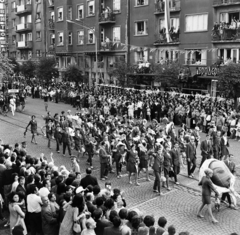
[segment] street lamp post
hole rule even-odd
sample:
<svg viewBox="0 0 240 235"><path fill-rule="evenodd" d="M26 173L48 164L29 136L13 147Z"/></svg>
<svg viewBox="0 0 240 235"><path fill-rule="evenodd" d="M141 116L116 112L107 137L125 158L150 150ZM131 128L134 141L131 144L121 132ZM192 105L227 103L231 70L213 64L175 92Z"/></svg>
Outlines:
<svg viewBox="0 0 240 235"><path fill-rule="evenodd" d="M96 84L98 84L98 72L97 74L98 66L98 48L97 41L98 43L98 38L96 34L96 31L93 29L84 25L80 24L70 20L65 20L69 23L75 24L80 26L86 29L91 30L92 30L93 33L95 37L95 51L96 67ZM78 18L77 20L79 21ZM92 77L91 80L92 82Z"/></svg>

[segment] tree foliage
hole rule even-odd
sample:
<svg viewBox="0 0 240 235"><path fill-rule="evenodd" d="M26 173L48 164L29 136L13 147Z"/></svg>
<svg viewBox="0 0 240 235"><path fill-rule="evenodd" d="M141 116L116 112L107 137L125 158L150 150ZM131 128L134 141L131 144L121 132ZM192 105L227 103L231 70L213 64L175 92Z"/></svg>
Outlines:
<svg viewBox="0 0 240 235"><path fill-rule="evenodd" d="M20 72L20 65L13 56L12 58L9 58L9 62L11 65L12 67L13 65L13 71L17 76Z"/></svg>
<svg viewBox="0 0 240 235"><path fill-rule="evenodd" d="M24 62L22 63L24 64L20 65L20 71L25 78L29 80L30 79L34 77L35 76L35 72L37 71L35 71L37 66L36 62L32 61L33 60L29 60Z"/></svg>
<svg viewBox="0 0 240 235"><path fill-rule="evenodd" d="M124 86L126 82L127 74L133 72L133 67L129 66L125 61L119 61L121 62L114 63L113 67L110 69L108 73L110 77L115 77L119 82L121 86Z"/></svg>
<svg viewBox="0 0 240 235"><path fill-rule="evenodd" d="M53 77L58 77L58 69L56 67L57 62L56 61L55 57L42 57L37 65L36 70L36 74L38 78L48 83L51 82L51 81Z"/></svg>
<svg viewBox="0 0 240 235"><path fill-rule="evenodd" d="M11 63L10 59L7 58L0 53L0 71L4 77L5 77L13 73L14 66Z"/></svg>
<svg viewBox="0 0 240 235"><path fill-rule="evenodd" d="M77 83L81 82L79 83L83 82L83 76L81 71L78 67L77 65L69 65L66 70L65 74L65 78L69 81L75 82Z"/></svg>
<svg viewBox="0 0 240 235"><path fill-rule="evenodd" d="M159 64L155 65L153 69L153 70L156 76L154 80L160 82L167 86L172 86L174 87L179 85L179 75L185 68L184 66L176 62L170 62L172 63Z"/></svg>
<svg viewBox="0 0 240 235"><path fill-rule="evenodd" d="M237 104L237 98L240 97L240 64L230 63L230 64L223 66L220 70L218 76L219 76L218 89L223 96L227 98L231 98L235 100L235 107Z"/></svg>

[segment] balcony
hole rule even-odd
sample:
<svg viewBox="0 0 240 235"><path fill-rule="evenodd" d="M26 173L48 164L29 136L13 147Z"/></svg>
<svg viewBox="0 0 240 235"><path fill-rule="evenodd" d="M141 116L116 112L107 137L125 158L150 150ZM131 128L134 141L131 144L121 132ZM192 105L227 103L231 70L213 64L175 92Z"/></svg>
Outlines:
<svg viewBox="0 0 240 235"><path fill-rule="evenodd" d="M32 49L32 41L20 41L18 42L17 43L17 49Z"/></svg>
<svg viewBox="0 0 240 235"><path fill-rule="evenodd" d="M17 6L16 12L16 16L17 15L28 13L31 13L32 11L32 5L31 4L27 4L25 5L21 5Z"/></svg>
<svg viewBox="0 0 240 235"><path fill-rule="evenodd" d="M236 42L240 42L240 27L232 28L226 28L220 29L220 25L214 25L214 27L212 31L212 42L215 43L223 43Z"/></svg>
<svg viewBox="0 0 240 235"><path fill-rule="evenodd" d="M155 46L166 45L178 45L180 41L179 40L179 34L180 36L179 28L178 30L174 30L173 27L170 31L170 42L167 42L166 32L165 28L163 28L160 33L156 36L156 41L154 43Z"/></svg>
<svg viewBox="0 0 240 235"><path fill-rule="evenodd" d="M52 8L54 7L54 0L49 0L49 6L47 7Z"/></svg>
<svg viewBox="0 0 240 235"><path fill-rule="evenodd" d="M53 19L49 19L48 22L48 26L49 30L55 30L55 23Z"/></svg>
<svg viewBox="0 0 240 235"><path fill-rule="evenodd" d="M16 32L31 31L32 31L32 23L26 23L24 24L18 24L16 27Z"/></svg>
<svg viewBox="0 0 240 235"><path fill-rule="evenodd" d="M157 2L155 4L155 13L153 14L163 14L165 11L165 2L162 0L157 0ZM180 5L180 0L170 0L169 2L169 6L170 12L176 12L181 10L180 6L181 4Z"/></svg>
<svg viewBox="0 0 240 235"><path fill-rule="evenodd" d="M125 45L121 44L120 41L115 42L109 41L107 42L100 42L100 51L102 52L106 52L121 51L125 50Z"/></svg>
<svg viewBox="0 0 240 235"><path fill-rule="evenodd" d="M104 12L100 14L99 19L99 24L114 24L115 22L115 15L112 13L104 13Z"/></svg>
<svg viewBox="0 0 240 235"><path fill-rule="evenodd" d="M213 7L218 7L230 5L236 5L240 4L240 0L213 0Z"/></svg>

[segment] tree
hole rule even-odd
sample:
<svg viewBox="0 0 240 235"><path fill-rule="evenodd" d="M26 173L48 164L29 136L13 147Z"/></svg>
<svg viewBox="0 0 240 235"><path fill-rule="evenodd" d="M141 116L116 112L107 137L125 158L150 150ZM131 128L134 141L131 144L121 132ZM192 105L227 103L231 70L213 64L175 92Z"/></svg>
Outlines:
<svg viewBox="0 0 240 235"><path fill-rule="evenodd" d="M218 76L219 76L218 87L219 92L226 98L234 99L236 109L237 107L237 98L240 97L240 64L230 63L230 64L223 66L220 70Z"/></svg>
<svg viewBox="0 0 240 235"><path fill-rule="evenodd" d="M180 73L186 68L184 66L176 62L170 62L172 63L167 63L155 65L153 69L156 76L155 81L161 82L167 86L172 87L170 86L175 87L179 85L179 77Z"/></svg>
<svg viewBox="0 0 240 235"><path fill-rule="evenodd" d="M75 82L78 83L80 82L81 84L83 81L83 76L81 71L78 67L77 65L69 65L66 70L65 74L65 78L69 81Z"/></svg>
<svg viewBox="0 0 240 235"><path fill-rule="evenodd" d="M133 68L130 66L124 61L120 61L116 63L114 63L113 68L110 69L108 73L109 73L109 76L117 78L121 86L124 86L126 82L127 74L133 72Z"/></svg>
<svg viewBox="0 0 240 235"><path fill-rule="evenodd" d="M20 65L13 56L12 58L9 58L9 62L13 67L13 71L17 76L20 72Z"/></svg>
<svg viewBox="0 0 240 235"><path fill-rule="evenodd" d="M37 65L36 72L37 77L43 81L47 82L45 83L50 83L52 79L58 77L58 70L56 66L57 64L55 57L42 57Z"/></svg>
<svg viewBox="0 0 240 235"><path fill-rule="evenodd" d="M8 76L8 75L13 73L14 66L11 63L10 59L7 58L0 53L0 72L1 72L3 76Z"/></svg>
<svg viewBox="0 0 240 235"><path fill-rule="evenodd" d="M29 80L30 79L34 77L36 72L36 63L33 61L29 60L25 62L22 63L24 64L20 65L20 71L25 78Z"/></svg>

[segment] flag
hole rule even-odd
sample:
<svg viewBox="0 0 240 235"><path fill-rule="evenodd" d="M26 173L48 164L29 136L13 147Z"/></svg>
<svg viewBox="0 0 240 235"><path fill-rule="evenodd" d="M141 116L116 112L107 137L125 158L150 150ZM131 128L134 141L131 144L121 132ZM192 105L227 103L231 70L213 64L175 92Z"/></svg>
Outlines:
<svg viewBox="0 0 240 235"><path fill-rule="evenodd" d="M168 43L172 41L172 40L169 33L170 29L170 11L169 4L169 0L165 0L165 22L166 34L166 38Z"/></svg>

